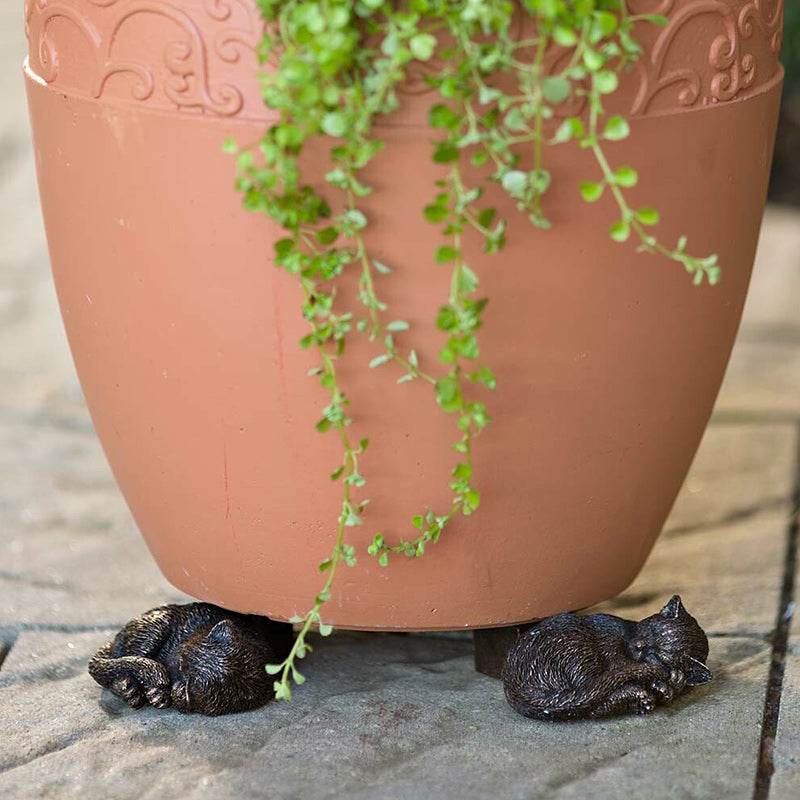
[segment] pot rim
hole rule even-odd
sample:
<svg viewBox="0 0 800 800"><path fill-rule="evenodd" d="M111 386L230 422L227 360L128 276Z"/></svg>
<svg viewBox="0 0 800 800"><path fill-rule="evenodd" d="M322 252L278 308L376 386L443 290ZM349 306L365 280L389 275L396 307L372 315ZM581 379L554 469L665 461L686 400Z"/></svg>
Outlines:
<svg viewBox="0 0 800 800"><path fill-rule="evenodd" d="M260 123L266 124L278 119L279 115L268 109L266 115L255 117L251 116L219 117L204 115L200 116L188 115L182 112L150 107L139 107L132 104L78 93L49 83L32 69L29 54L23 59L22 70L25 78L33 83L63 96L88 102L94 102L107 107L133 110L137 112L171 117L178 116L188 119L201 119L205 122L212 121L220 122L227 126L236 124L249 125ZM655 119L673 116L702 113L755 99L770 92L777 86L783 83L785 76L785 67L779 62L775 75L745 95L735 97L723 103L713 102L703 106L679 107L658 111L648 112L647 116L627 115L632 124L645 119ZM384 119L375 123L374 128L419 129L431 130L426 122L406 122L388 121Z"/></svg>

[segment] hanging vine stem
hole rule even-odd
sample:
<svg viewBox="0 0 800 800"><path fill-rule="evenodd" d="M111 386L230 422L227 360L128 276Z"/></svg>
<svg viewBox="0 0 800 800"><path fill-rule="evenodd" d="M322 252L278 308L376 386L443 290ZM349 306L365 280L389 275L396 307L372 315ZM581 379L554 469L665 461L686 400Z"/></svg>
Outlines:
<svg viewBox="0 0 800 800"><path fill-rule="evenodd" d="M446 222L444 232L452 238L452 245L442 245L436 252L436 262L452 264L448 305L441 307L437 316L437 327L448 335L446 344L439 354L439 359L450 366L449 373L435 382L436 401L445 412L456 415L460 437L453 448L463 456L453 468L450 488L454 494L452 506L448 513L439 516L431 508L413 518L412 523L421 533L412 540L401 539L399 544L389 545L382 534L376 535L369 549L370 554L378 556L381 564L386 567L390 554L403 554L408 557L422 556L428 543L435 544L448 524L459 512L467 516L479 509L480 493L472 484L474 439L491 421L483 402L467 400L464 381L465 363L479 358L479 349L476 334L482 324L482 314L487 299L472 299L479 284L478 278L465 262L462 243L464 229L470 223L469 206L481 193L477 190L466 190L460 168L456 160L451 167L445 185L451 191L439 193L434 204L427 207L428 217ZM469 374L470 380L494 389L496 381L489 367L483 366Z"/></svg>
<svg viewBox="0 0 800 800"><path fill-rule="evenodd" d="M380 318L380 312L386 310L386 305L380 301L377 295L369 256L362 235L356 230L353 234L353 239L356 246L356 258L360 262L362 271L359 281L359 299L368 311L368 319L359 321L356 328L362 332L367 332L371 341L379 341L385 352L370 361L370 368L378 367L390 360L395 362L404 370L404 374L398 379L398 384L419 378L431 384L435 384L437 380L420 368L417 353L412 349L407 357L402 356L398 350L394 341L393 332L408 330L409 326L405 320L395 320L384 326ZM348 205L351 214L357 212L352 192L348 192ZM389 267L376 261L376 269L387 274L391 271Z"/></svg>
<svg viewBox="0 0 800 800"><path fill-rule="evenodd" d="M349 402L339 386L334 357L326 350L326 343L332 338L336 341L343 341L337 333L329 334L325 327L331 326L334 331L346 331L348 326L343 317L334 317L331 325L331 314L322 311L323 325L317 322L317 306L321 299L323 308L327 305L327 297L319 292L313 281L301 279L305 303L305 314L312 328L312 342L319 356L322 365L319 369L320 384L329 390L330 402L316 428L322 432L332 429L339 433L343 449L343 462L331 475L332 480L341 480L343 486L341 507L334 546L329 557L319 564L319 572L328 574L324 586L305 615L292 618L292 622L301 625L289 654L282 663L266 665L267 673L276 676L274 687L276 699L291 699L291 681L299 685L306 680L297 668L297 662L313 649L307 642L307 634L316 624L321 635L326 636L332 632L333 626L322 621L320 611L331 595L331 590L338 566L343 561L348 567L356 564L355 549L344 541L345 529L361 524L361 513L369 500L353 504L352 489L366 484L359 471L358 459L368 445L368 439L362 439L357 449L353 447L347 429L351 422L345 411ZM311 238L303 234L303 239L307 246L313 246Z"/></svg>
<svg viewBox="0 0 800 800"><path fill-rule="evenodd" d="M360 261L362 269L359 285L359 297L368 312L368 320L359 321L357 328L368 333L371 340L377 340L385 351L371 360L369 367L375 368L393 360L405 370L398 383L420 378L434 385L440 405L453 404L451 399L442 400L443 393L451 391L448 379L437 380L420 369L416 351L411 350L407 359L400 354L394 341L393 332L406 330L410 327L405 320L395 320L384 326L379 315L387 307L378 299L374 286L371 261L361 232L368 222L355 203L355 193L365 194L369 191L356 178L357 167L350 158L343 155L339 159L342 175L329 175L328 180L346 189L348 206L345 216L350 222L347 232L356 247L356 260ZM456 493L452 510L448 514L438 515L428 508L424 515L413 516L412 525L421 531L420 535L410 541L404 539L397 545L387 545L384 534L377 533L367 551L377 557L380 565L386 567L391 553L403 553L407 556L422 556L428 542L436 542L447 524L460 509L467 515L476 509L479 501L478 493L469 485L466 465L457 465L452 472L454 479L450 485ZM471 451L472 433L468 429L457 446L464 447L469 456L469 474L472 470ZM380 101L383 93L390 88L383 84L376 94ZM365 126L355 125L354 135L361 136ZM457 394L463 412L464 404L460 383ZM391 271L385 265L375 262L376 268L384 272ZM401 64L392 62L384 74L392 74L392 68Z"/></svg>
<svg viewBox="0 0 800 800"><path fill-rule="evenodd" d="M368 501L362 501L354 511L351 495L351 485L362 486L365 482L358 472L357 457L367 444L364 439L358 452L353 449L346 432L350 420L344 412L347 401L337 382L334 358L326 351L326 344L333 339L337 346L337 356L344 348L344 336L350 327L350 315L335 316L332 311L335 291L327 295L307 276L319 272L327 279L335 278L354 257L348 250L329 247L343 234L356 244L356 259L361 261L360 299L369 311L369 321L365 326L373 339L379 337L387 352L373 361L371 366L377 366L386 359L396 360L407 371L401 380L419 377L433 384L437 381L420 370L413 350L406 360L394 347L391 331L407 328L406 323L391 323L384 329L378 312L384 307L377 298L367 250L360 232L368 222L356 206L355 195L368 195L369 189L358 181L356 174L380 148L380 143L367 140L373 115L380 110L385 111L388 92L402 74L396 70L409 59L409 54L401 52L399 57L385 61L379 75L381 79L368 102L363 104L362 87L357 80L350 84L350 92L337 92L337 99L344 111L335 110L323 116L320 125L330 135L345 134L345 120L350 122L349 139L331 152L338 167L326 176L328 182L346 191L347 208L330 227L319 229L298 225L298 219L313 223L331 216L327 205L305 187L298 187L296 165L293 159L284 157L283 193L278 192L269 172L255 167L251 152L240 155L240 168L247 176L239 183L252 207L264 207L271 216L278 218L293 235L276 245L276 262L293 274L299 274L305 297L304 314L312 327L312 333L301 342L304 346L315 345L322 363L319 382L331 392L331 401L317 427L322 433L332 428L340 432L344 451L343 464L330 476L336 480L343 477L344 491L335 544L331 556L320 564L320 570L329 574L310 611L292 620L301 626L290 654L282 664L269 665L268 672L279 677L275 684L276 698L291 697L290 681L301 683L305 680L295 663L311 649L306 637L315 624L323 635L330 634L332 627L321 620L320 610L328 599L338 564L342 560L351 565L355 563L354 549L342 541L347 526L361 524L359 514ZM277 160L272 139L290 133L296 140L299 132L276 125L271 128L261 149L266 160ZM431 37L426 33L425 48L432 50ZM304 247L311 255L302 255Z"/></svg>
<svg viewBox="0 0 800 800"><path fill-rule="evenodd" d="M387 110L387 101L396 84L404 77L403 68L410 59L409 53L398 47L381 66L375 77L376 86L365 103L361 90L347 98L353 120L350 146L336 148L338 168L328 173L325 179L345 193L347 205L345 216L349 221L347 232L355 247L355 260L361 264L361 275L359 281L359 300L367 310L368 318L357 323L357 330L368 333L370 341L378 341L385 352L371 361L370 366L374 368L391 360L401 366L405 373L398 382L420 378L433 384L435 379L420 369L416 352L411 350L408 357L402 356L395 345L393 333L408 329L408 323L397 319L384 326L379 313L387 308L377 296L371 262L361 231L368 222L356 203L356 195L365 196L372 191L358 180L358 173L367 163L357 163L353 156L354 142L369 151L378 143L369 138L374 117L380 112ZM391 268L375 260L375 269L387 275ZM429 36L438 25L428 27L422 35ZM390 108L396 101L393 97L388 104Z"/></svg>
<svg viewBox="0 0 800 800"><path fill-rule="evenodd" d="M641 207L634 210L628 203L621 189L635 186L638 182L638 175L632 167L622 167L616 170L612 169L600 143L599 119L602 112L602 87L598 82L598 76L593 76L591 88L588 93L590 108L590 118L588 134L581 145L590 147L603 176L603 183L583 183L581 189L586 201L593 202L601 196L605 187L609 188L621 214L621 219L610 228L610 235L613 240L622 243L630 238L631 232L635 233L641 242L640 251L660 255L682 264L688 273L692 275L695 285L702 284L704 277L712 287L719 281L721 274L716 253L701 259L686 253L687 238L681 235L675 248L669 250L644 228L659 225L660 213L652 207ZM623 118L617 116L609 119L602 137L613 140L622 140L630 135L629 125Z"/></svg>
<svg viewBox="0 0 800 800"><path fill-rule="evenodd" d="M330 477L342 483L341 507L331 554L319 566L325 583L304 616L293 619L301 628L287 660L269 667L278 699L291 697L291 682L304 682L296 664L310 649L306 637L316 625L324 636L333 630L322 618L340 563L355 565L355 549L344 541L349 527L359 525L367 499L356 502L352 494L366 484L358 465L368 440L354 447L349 435L349 401L339 384L336 365L353 326L382 348L369 366L394 363L404 370L397 383L420 379L432 385L438 406L456 418L459 435L454 447L460 455L451 475L452 505L445 515L429 509L413 518L417 536L391 545L378 533L367 550L386 566L391 554L422 555L456 516L477 511L481 497L473 483L475 439L490 421L485 405L471 396L470 383L494 390L496 380L489 367L480 363L478 336L487 299L477 297L478 278L465 260L464 237L470 227L483 239L485 253L496 253L505 246L507 223L492 206L482 207L483 185L467 186L462 161L487 174L481 178L499 184L536 227L550 228L542 203L552 180L545 163L545 146L573 142L594 156L602 181L581 183L583 199L595 203L608 188L622 217L609 231L613 241L626 241L635 233L642 250L682 263L698 283L720 278L715 255L701 260L686 253L684 236L671 251L647 232L660 221L655 209L630 207L624 192L639 181L632 167L612 168L602 145L628 137L629 126L622 116L605 117L602 98L617 91L620 73L642 53L632 34L634 22L667 23L657 15L629 16L623 0L411 0L402 4L389 0L256 0L268 25L259 52L262 61L277 54L278 66L262 77L263 100L280 115L257 146L240 149L230 142L225 149L238 153L239 185L247 208L267 214L288 232L275 246L275 263L298 278L304 295L303 314L312 329L300 345L316 349L320 365L312 371L330 396L316 429L340 434L343 460ZM415 349L402 353L393 335L410 328L405 320L382 321L387 308L377 295L376 274L391 271L368 253L363 234L368 222L357 201L371 192L358 178L384 144L371 136L374 122L400 106L395 91L411 61L430 61L437 51L443 60L425 79L442 97L429 114L430 127L444 136L434 144L433 159L446 172L433 201L423 208L426 220L441 227L446 242L436 250L435 261L451 267L449 294L435 321L445 340L438 359L448 368L442 377L421 369ZM302 182L301 156L308 140L329 136L331 168L325 181L343 192L343 211L335 216L319 192ZM351 265L359 268L358 297L367 315L354 323L353 314L335 312L336 280ZM589 118L568 117L548 139L554 109L571 97L586 97ZM515 12L533 17L536 35L515 41L510 33ZM544 67L553 45L569 53L566 66L549 76ZM512 73L516 85L510 93L499 89L495 76ZM435 34L447 30L454 44L440 47ZM532 169L523 169L521 153L533 159Z"/></svg>

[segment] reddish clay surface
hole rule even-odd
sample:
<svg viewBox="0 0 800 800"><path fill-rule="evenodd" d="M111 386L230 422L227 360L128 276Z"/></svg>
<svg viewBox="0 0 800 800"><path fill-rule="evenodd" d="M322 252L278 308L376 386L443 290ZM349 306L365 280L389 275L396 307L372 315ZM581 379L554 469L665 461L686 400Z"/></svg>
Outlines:
<svg viewBox="0 0 800 800"><path fill-rule="evenodd" d="M587 207L578 200L576 182L597 176L586 154L561 147L547 156L555 181L546 205L555 230L542 234L515 219L508 247L501 256L487 257L471 242L470 261L490 299L482 339L485 359L498 374L498 390L486 398L495 421L477 443L477 482L484 497L479 514L455 522L422 559L399 558L383 570L364 551L375 532L411 536L410 518L428 506L445 511L455 435L452 418L437 410L430 387L419 382L397 386L394 368L366 369L375 348L355 341L340 366L356 419L354 435L372 440L363 462L370 504L365 525L348 536L360 554L357 568L341 570L325 614L340 627L428 629L505 625L588 605L625 589L649 553L693 458L722 379L744 303L764 202L782 78L776 64L761 53L755 78L729 99L716 96L704 38L702 90L695 102L682 102L676 86L671 111L660 106L633 118L631 140L608 148L614 162L634 164L642 176L632 200L660 207L659 236L669 244L685 233L694 253L718 252L725 274L720 286L695 288L678 266L610 242L606 232L616 213L609 199ZM34 49L27 80L43 206L57 291L78 372L101 442L138 525L167 579L192 595L230 608L285 618L304 612L322 583L316 566L331 550L340 489L326 477L341 459L336 439L313 430L325 397L308 372L315 360L296 343L306 330L294 281L271 265L271 242L281 234L267 219L244 212L233 188L233 164L220 150L224 139L256 140L265 122L251 117L252 103L213 110L214 84L195 104L170 98L155 66L153 94L131 98L134 77L112 71L104 85L85 77L112 60L81 61L73 24L54 18L40 48L41 10L28 8ZM371 254L395 268L377 287L394 317L412 323L399 344L418 349L423 368L437 372L435 310L446 293L448 269L432 262L438 232L421 218L421 207L434 191L428 132L415 110L433 99L414 94L407 113L382 130L389 145L366 176L376 190L366 203ZM103 20L115 7L60 0L60 4ZM160 18L136 20L152 51ZM242 85L252 80L252 64L243 57L235 68ZM58 35L73 46L58 71ZM498 192L495 205L514 218L513 205ZM170 6L198 10L199 3L174 0ZM49 86L33 78L47 66Z"/></svg>

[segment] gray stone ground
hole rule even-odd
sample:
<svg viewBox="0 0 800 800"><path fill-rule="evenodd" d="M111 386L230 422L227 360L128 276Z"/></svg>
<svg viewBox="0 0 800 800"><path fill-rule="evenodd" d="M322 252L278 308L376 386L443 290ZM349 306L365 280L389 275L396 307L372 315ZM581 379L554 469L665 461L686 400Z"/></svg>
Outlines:
<svg viewBox="0 0 800 800"><path fill-rule="evenodd" d="M74 376L58 317L40 222L18 65L22 57L19 10L13 1L0 9L0 798L128 798L213 800L260 797L283 800L348 797L354 800L441 798L744 798L752 796L762 738L775 751L771 798L800 798L800 630L791 629L778 730L761 730L775 627L786 569L785 553L796 479L800 406L800 215L785 210L769 210L745 322L712 424L663 536L637 583L604 609L634 616L649 613L676 589L710 631L714 682L652 717L557 726L527 722L507 709L499 684L472 671L470 639L463 635L335 635L309 666L310 679L293 701L243 715L211 720L152 709L135 713L94 685L84 670L89 656L126 619L157 603L182 599L161 577L133 526L95 439Z"/></svg>

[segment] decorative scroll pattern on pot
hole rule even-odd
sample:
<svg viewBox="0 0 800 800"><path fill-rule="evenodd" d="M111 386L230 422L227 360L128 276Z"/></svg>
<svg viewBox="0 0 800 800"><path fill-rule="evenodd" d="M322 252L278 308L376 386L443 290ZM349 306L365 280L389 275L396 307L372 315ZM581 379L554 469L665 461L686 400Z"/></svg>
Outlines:
<svg viewBox="0 0 800 800"><path fill-rule="evenodd" d="M640 37L646 51L636 66L638 85L630 113L634 116L677 107L685 108L728 101L747 94L772 79L779 68L779 56L782 40L784 0L666 0L627 0L632 13L662 13L670 18L669 26L658 29L643 30ZM707 42L701 51L693 42Z"/></svg>
<svg viewBox="0 0 800 800"><path fill-rule="evenodd" d="M83 96L133 102L159 108L228 117L239 115L262 117L264 112L257 80L244 82L241 75L255 76L258 69L256 48L263 34L263 24L253 0L26 0L25 13L31 69L48 83Z"/></svg>
<svg viewBox="0 0 800 800"><path fill-rule="evenodd" d="M254 0L25 0L26 33L30 41L30 68L48 83L78 95L169 110L223 117L261 118L269 114L261 102L258 81L249 78L259 69L255 50L264 30ZM728 101L750 94L776 75L781 44L784 0L627 0L630 12L668 15L670 22L664 29L643 23L638 35L646 51L632 73L624 79L618 96L619 110L637 116ZM430 101L421 97L432 91L424 77L437 67L436 61L413 64L403 92L412 106L423 102L425 111ZM557 69L562 53L554 50L549 59L551 71Z"/></svg>

